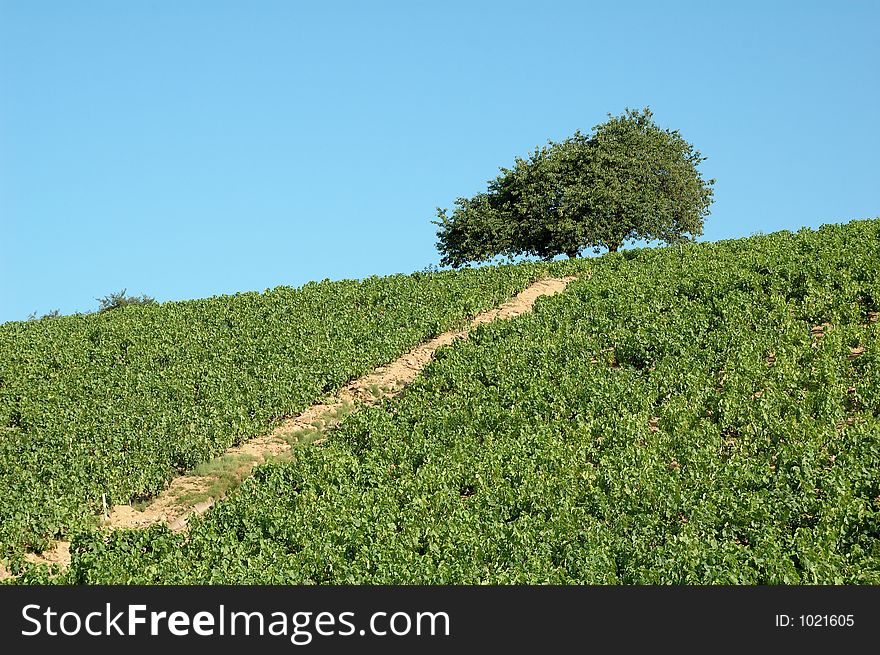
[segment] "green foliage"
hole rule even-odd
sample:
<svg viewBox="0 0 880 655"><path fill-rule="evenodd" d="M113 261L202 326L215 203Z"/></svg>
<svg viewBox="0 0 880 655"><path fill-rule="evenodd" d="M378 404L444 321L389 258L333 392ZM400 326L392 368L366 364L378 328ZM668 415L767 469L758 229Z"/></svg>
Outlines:
<svg viewBox="0 0 880 655"><path fill-rule="evenodd" d="M110 504L137 501L160 492L171 477L193 468L242 440L265 432L282 417L298 414L324 394L335 392L350 380L396 358L415 345L510 297L543 273L547 266L507 267L376 277L360 281L312 282L299 289L285 288L184 302L127 306L124 310L62 317L48 321L8 323L0 326L0 557L20 557L25 549L41 551L51 539L65 537L100 514L102 493Z"/></svg>
<svg viewBox="0 0 880 655"><path fill-rule="evenodd" d="M488 191L471 198L458 198L452 216L438 207L438 247L443 265L461 266L470 261L486 261L498 256L532 255L547 259L563 253L573 258L586 248L605 248L616 252L625 242L641 239L675 243L702 234L702 224L712 200L714 180L703 181L697 167L705 158L676 131L659 128L653 121L650 109L639 112L630 110L595 127L590 137L577 132L563 142L537 148L528 159L517 158L512 169L501 168L501 174L489 184Z"/></svg>
<svg viewBox="0 0 880 655"><path fill-rule="evenodd" d="M880 322L880 221L859 221L847 225L660 250L645 249L550 265L555 273L592 269L563 294L539 300L534 313L482 326L467 340L441 349L422 375L398 399L348 415L323 445L298 449L291 460L258 467L254 476L192 525L185 537L160 528L144 532L83 533L75 542L67 583L341 583L880 584Z"/></svg>
<svg viewBox="0 0 880 655"><path fill-rule="evenodd" d="M156 304L155 299L147 295L137 296L126 296L126 289L122 289L121 291L109 294L102 298L98 299L99 303L99 312L104 312L123 307L133 305L147 305Z"/></svg>

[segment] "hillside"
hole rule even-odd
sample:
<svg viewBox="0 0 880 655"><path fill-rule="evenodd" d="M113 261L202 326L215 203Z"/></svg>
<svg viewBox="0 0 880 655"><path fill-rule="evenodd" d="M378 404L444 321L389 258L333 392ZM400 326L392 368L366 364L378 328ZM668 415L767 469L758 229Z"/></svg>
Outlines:
<svg viewBox="0 0 880 655"><path fill-rule="evenodd" d="M542 272L581 274L562 294L538 301L533 313L479 327L468 339L446 347L401 396L348 415L322 444L298 449L290 460L263 465L236 490L178 535L162 525L145 530L79 530L74 534L72 567L57 581L73 583L327 583L880 584L880 220L675 248L634 250L590 260L505 268L504 280L449 320L515 291ZM7 544L34 543L16 538L21 521L5 531ZM46 582L45 572L33 569L22 579ZM4 439L4 476L13 451ZM222 408L227 397L221 389L211 397ZM43 485L35 471L28 484ZM476 283L466 293L484 293ZM321 394L321 378L310 394ZM449 302L437 294L436 307Z"/></svg>
<svg viewBox="0 0 880 655"><path fill-rule="evenodd" d="M285 416L296 415L324 395L440 332L462 324L467 317L498 304L543 274L547 266L538 264L308 284L299 289L285 288L155 306L127 307L103 313L0 325L0 559L9 558L14 566L25 551L42 551L54 539L69 539L72 533L95 525L104 507L147 499L160 492L172 478L217 455L238 442L263 433Z"/></svg>

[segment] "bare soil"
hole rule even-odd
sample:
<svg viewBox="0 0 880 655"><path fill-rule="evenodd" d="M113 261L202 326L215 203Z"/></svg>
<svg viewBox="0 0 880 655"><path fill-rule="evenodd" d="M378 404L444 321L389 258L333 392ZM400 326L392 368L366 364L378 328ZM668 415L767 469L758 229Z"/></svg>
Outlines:
<svg viewBox="0 0 880 655"><path fill-rule="evenodd" d="M52 565L56 565L65 570L70 564L71 559L69 549L70 543L62 540L54 543L50 549L39 554L35 553L27 553L25 556L26 561L35 564ZM13 577L13 576L4 565L0 562L0 581Z"/></svg>

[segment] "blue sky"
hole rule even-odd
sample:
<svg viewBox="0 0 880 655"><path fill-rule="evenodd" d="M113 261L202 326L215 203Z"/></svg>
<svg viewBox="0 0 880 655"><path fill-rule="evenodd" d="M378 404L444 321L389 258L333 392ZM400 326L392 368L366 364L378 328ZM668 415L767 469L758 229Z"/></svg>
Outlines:
<svg viewBox="0 0 880 655"><path fill-rule="evenodd" d="M880 216L880 2L626 2L353 2L91 1L0 0L0 323L59 308L62 314L96 309L98 297L123 289L165 301L301 284L310 280L411 272L436 262L434 209L483 190L499 169L550 139L561 140L628 108L652 107L658 125L680 130L706 157L701 171L718 180L703 239L710 240Z"/></svg>

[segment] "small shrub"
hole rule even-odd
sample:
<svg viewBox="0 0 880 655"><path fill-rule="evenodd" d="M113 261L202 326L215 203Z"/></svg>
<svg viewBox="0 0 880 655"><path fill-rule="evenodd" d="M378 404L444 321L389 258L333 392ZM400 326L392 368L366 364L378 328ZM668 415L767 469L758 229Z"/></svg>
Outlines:
<svg viewBox="0 0 880 655"><path fill-rule="evenodd" d="M43 315L38 318L36 312L34 312L28 317L27 321L33 321L37 320L59 318L61 314L59 309L54 309Z"/></svg>
<svg viewBox="0 0 880 655"><path fill-rule="evenodd" d="M101 313L121 307L129 305L147 305L156 304L157 300L147 295L137 296L126 296L126 288L120 291L97 299L100 304L98 311Z"/></svg>

